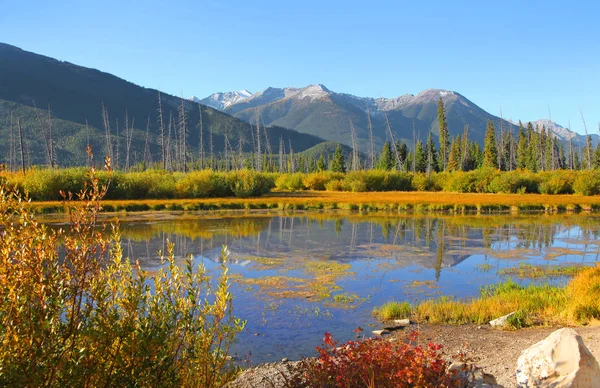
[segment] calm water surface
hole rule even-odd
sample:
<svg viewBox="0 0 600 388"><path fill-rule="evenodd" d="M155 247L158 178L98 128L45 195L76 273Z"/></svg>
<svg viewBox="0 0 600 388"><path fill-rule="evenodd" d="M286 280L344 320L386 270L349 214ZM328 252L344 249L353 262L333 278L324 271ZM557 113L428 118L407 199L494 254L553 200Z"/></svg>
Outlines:
<svg viewBox="0 0 600 388"><path fill-rule="evenodd" d="M138 258L146 269L152 270L160 264L157 251L165 248L167 239L175 243L177 257L192 256L211 270L219 270L221 245L227 245L235 314L248 322L234 350L241 357L251 353L251 362L256 363L312 355L327 330L340 340L353 338L355 327L362 326L368 334L379 324L371 316L372 308L391 300L412 302L445 295L461 298L476 296L480 287L507 279L502 270L526 263L537 265L589 265L599 260L600 248L597 240L600 229L600 217L579 215L525 216L383 216L307 214L292 216L265 215L187 219L171 221L138 221L121 223L124 252L130 257ZM567 278L541 279L553 283L565 283ZM526 279L514 279L522 283L531 282Z"/></svg>

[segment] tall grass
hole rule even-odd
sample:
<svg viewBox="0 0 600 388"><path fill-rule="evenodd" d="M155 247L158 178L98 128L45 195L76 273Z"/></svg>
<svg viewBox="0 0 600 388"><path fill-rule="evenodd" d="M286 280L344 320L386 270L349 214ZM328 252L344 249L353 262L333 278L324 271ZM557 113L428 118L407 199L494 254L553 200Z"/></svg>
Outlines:
<svg viewBox="0 0 600 388"><path fill-rule="evenodd" d="M576 194L588 196L600 194L600 171L591 170L581 171L560 170L534 173L526 170L502 172L489 167L467 172L458 171L427 174L372 170L350 172L346 174L329 172L283 174L275 173L263 173L250 170L242 170L227 172L218 172L210 170L199 170L186 173L149 170L142 172L116 172L112 174L110 188L106 194L107 199L180 199L236 197L243 198L261 196L272 191L291 192L308 190L323 191L367 192L404 191L439 191L460 193L545 194ZM41 201L61 200L60 190L75 192L82 190L85 184L85 168L68 168L55 170L32 169L23 173L0 172L0 181L27 193L32 200ZM100 181L106 184L108 177L103 174L97 174Z"/></svg>
<svg viewBox="0 0 600 388"><path fill-rule="evenodd" d="M413 306L392 302L374 310L374 315L383 320L411 317L421 322L459 324L467 323L484 324L494 319L512 312L519 312L509 323L518 328L530 324L553 325L581 325L600 319L600 265L580 271L565 287L551 286L547 284L538 285L534 284L523 286L511 280L482 288L478 297L464 301L443 297L422 302Z"/></svg>

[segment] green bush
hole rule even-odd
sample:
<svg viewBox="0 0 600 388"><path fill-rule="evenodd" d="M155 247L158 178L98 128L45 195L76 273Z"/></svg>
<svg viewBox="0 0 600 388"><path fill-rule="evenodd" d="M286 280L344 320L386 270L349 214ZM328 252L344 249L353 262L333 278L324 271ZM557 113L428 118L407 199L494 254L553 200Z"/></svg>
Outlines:
<svg viewBox="0 0 600 388"><path fill-rule="evenodd" d="M326 187L326 191L347 191L348 189L344 180L342 179L334 179L330 181L324 186Z"/></svg>
<svg viewBox="0 0 600 388"><path fill-rule="evenodd" d="M578 174L574 171L558 171L543 172L539 174L539 178L541 181L539 185L539 192L542 194L573 194L573 185Z"/></svg>
<svg viewBox="0 0 600 388"><path fill-rule="evenodd" d="M233 362L228 350L245 323L232 315L232 301L226 267L222 265L220 275L211 278L202 264L196 267L191 257L182 264L175 257L173 244L167 243L167 253L154 273L145 272L122 256L118 226L113 229L113 234L97 232L101 227L96 223L102 192L92 175L91 186L82 197L90 206L73 206L70 213L71 221L68 229L52 230L37 222L26 202L8 187L0 187L0 228L3 232L0 258L0 386L15 387L101 387L150 387L179 386L222 387L233 379L239 369ZM46 178L53 172L34 176ZM223 263L226 259L224 247L222 255Z"/></svg>
<svg viewBox="0 0 600 388"><path fill-rule="evenodd" d="M539 191L540 177L533 173L526 171L512 171L510 172L505 172L496 175L490 182L487 188L487 191L493 193L505 193L509 194L514 193L538 193Z"/></svg>
<svg viewBox="0 0 600 388"><path fill-rule="evenodd" d="M334 179L343 179L344 174L340 173L328 172L317 172L308 174L304 177L303 182L304 187L310 190L325 190L325 187L328 182Z"/></svg>
<svg viewBox="0 0 600 388"><path fill-rule="evenodd" d="M596 195L600 194L600 171L592 170L587 170L583 171L579 171L576 179L573 184L573 190L576 194L589 196L592 195Z"/></svg>
<svg viewBox="0 0 600 388"><path fill-rule="evenodd" d="M239 170L241 171L236 171L229 174L229 179L232 192L236 197L243 198L260 196L269 192L273 186L273 180L264 175L252 170Z"/></svg>
<svg viewBox="0 0 600 388"><path fill-rule="evenodd" d="M283 174L279 176L275 182L275 186L277 190L284 191L293 191L304 190L305 188L303 180L305 175L302 173L295 173L293 174Z"/></svg>
<svg viewBox="0 0 600 388"><path fill-rule="evenodd" d="M214 172L208 169L206 170L196 171L185 174L176 184L176 193L179 198L196 198L219 197L226 197L234 195L231 189L230 184L225 173Z"/></svg>

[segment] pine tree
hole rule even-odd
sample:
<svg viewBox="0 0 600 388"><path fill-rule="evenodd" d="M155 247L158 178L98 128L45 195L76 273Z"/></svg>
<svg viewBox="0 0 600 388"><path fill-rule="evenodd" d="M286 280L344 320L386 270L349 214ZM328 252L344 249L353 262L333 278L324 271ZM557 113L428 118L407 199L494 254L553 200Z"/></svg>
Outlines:
<svg viewBox="0 0 600 388"><path fill-rule="evenodd" d="M439 133L439 141L440 145L439 152L439 170L444 171L446 168L448 160L449 149L450 143L448 130L445 115L444 106L441 96L438 102L438 111Z"/></svg>
<svg viewBox="0 0 600 388"><path fill-rule="evenodd" d="M321 172L326 170L326 166L325 159L323 155L324 154L320 154L319 158L317 162L316 169L317 171Z"/></svg>
<svg viewBox="0 0 600 388"><path fill-rule="evenodd" d="M448 171L455 171L460 169L460 146L461 142L460 140L460 135L451 142L450 152L446 169Z"/></svg>
<svg viewBox="0 0 600 388"><path fill-rule="evenodd" d="M527 162L527 169L535 173L539 168L539 148L537 145L539 141L538 136L538 132L534 130L532 124L528 122L527 131L528 139Z"/></svg>
<svg viewBox="0 0 600 388"><path fill-rule="evenodd" d="M484 142L484 161L483 166L486 167L497 168L498 158L498 154L495 135L495 130L492 121L488 121L486 129L485 137Z"/></svg>
<svg viewBox="0 0 600 388"><path fill-rule="evenodd" d="M427 168L427 157L423 144L422 140L418 140L416 144L415 155L415 171L418 172L426 172Z"/></svg>
<svg viewBox="0 0 600 388"><path fill-rule="evenodd" d="M330 164L330 170L334 172L346 173L345 159L344 156L342 152L342 149L340 144L338 144L334 154L333 159Z"/></svg>
<svg viewBox="0 0 600 388"><path fill-rule="evenodd" d="M519 132L517 148L516 165L517 169L524 169L527 167L528 147L528 143L526 133L521 121L519 121Z"/></svg>
<svg viewBox="0 0 600 388"><path fill-rule="evenodd" d="M378 164L377 168L379 169L388 171L393 169L396 163L392 154L392 149L389 141L386 141L383 147L379 157Z"/></svg>
<svg viewBox="0 0 600 388"><path fill-rule="evenodd" d="M398 155L400 160L400 166L397 166L398 169L402 168L407 171L408 171L408 148L407 144L403 141L399 144L397 140L396 145L398 151Z"/></svg>
<svg viewBox="0 0 600 388"><path fill-rule="evenodd" d="M427 141L425 149L427 158L427 172L429 173L437 171L438 165L438 160L436 148L430 131Z"/></svg>

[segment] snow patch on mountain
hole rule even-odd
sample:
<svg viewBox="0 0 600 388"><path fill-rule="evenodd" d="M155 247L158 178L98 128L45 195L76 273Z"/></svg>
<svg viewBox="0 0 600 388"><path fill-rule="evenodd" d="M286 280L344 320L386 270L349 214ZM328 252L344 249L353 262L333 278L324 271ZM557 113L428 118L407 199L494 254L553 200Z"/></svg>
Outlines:
<svg viewBox="0 0 600 388"><path fill-rule="evenodd" d="M197 103L201 103L219 110L223 110L232 105L243 101L251 97L252 93L245 89L237 91L215 93L203 99L193 96L189 99Z"/></svg>

